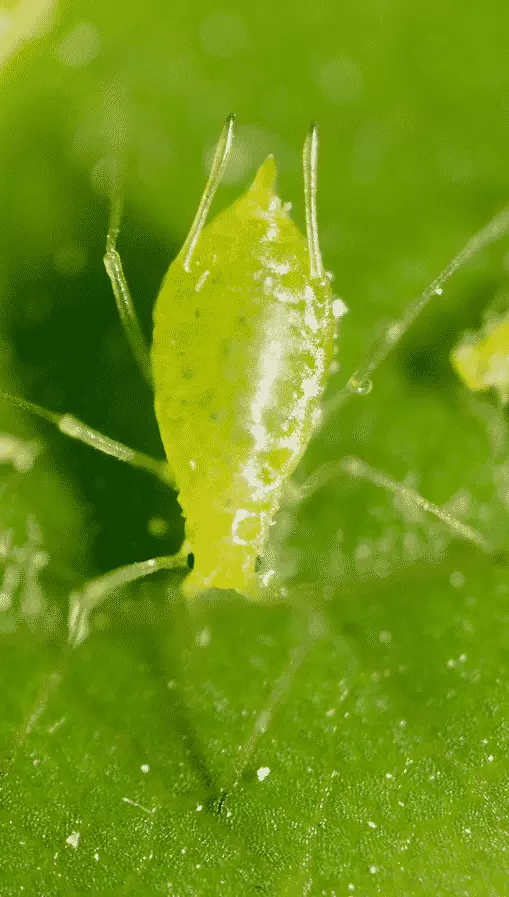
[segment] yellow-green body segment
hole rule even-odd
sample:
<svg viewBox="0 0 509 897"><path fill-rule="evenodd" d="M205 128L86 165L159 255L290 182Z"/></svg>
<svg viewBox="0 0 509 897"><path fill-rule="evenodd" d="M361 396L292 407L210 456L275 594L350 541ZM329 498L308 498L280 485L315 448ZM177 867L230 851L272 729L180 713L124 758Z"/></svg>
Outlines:
<svg viewBox="0 0 509 897"><path fill-rule="evenodd" d="M451 354L451 361L456 370L470 390L479 391L495 388L498 392L502 403L506 404L509 399L509 313L486 325L479 334L468 334L453 350Z"/></svg>
<svg viewBox="0 0 509 897"><path fill-rule="evenodd" d="M182 254L170 265L155 306L152 356L156 413L168 461L176 479L180 502L186 521L186 535L195 559L194 568L183 585L188 597L212 587L237 590L252 597L259 591L255 567L267 541L270 525L279 506L284 483L296 467L310 439L320 413L320 401L334 352L335 320L329 278L311 278L307 242L274 192L275 164L270 156L259 170L250 190L204 228L187 271Z"/></svg>

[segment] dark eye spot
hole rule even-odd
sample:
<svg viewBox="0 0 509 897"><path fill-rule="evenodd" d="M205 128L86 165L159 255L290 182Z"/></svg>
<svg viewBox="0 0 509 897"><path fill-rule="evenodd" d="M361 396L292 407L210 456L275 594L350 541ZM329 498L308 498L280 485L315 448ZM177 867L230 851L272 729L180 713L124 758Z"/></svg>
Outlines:
<svg viewBox="0 0 509 897"><path fill-rule="evenodd" d="M195 558L193 553L189 553L188 558L187 556L187 561L189 568L189 569L193 570L195 561Z"/></svg>
<svg viewBox="0 0 509 897"><path fill-rule="evenodd" d="M263 566L263 559L261 556L257 556L254 567L255 573L259 573Z"/></svg>

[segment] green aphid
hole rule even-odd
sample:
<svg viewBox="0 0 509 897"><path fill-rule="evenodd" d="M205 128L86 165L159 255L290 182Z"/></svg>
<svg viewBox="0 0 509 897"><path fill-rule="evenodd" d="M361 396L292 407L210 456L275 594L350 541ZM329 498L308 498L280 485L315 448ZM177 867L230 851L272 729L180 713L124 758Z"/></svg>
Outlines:
<svg viewBox="0 0 509 897"><path fill-rule="evenodd" d="M498 391L501 402L505 405L509 400L509 312L501 317L491 321L477 334L467 333L454 349L451 354L451 362L459 375L470 390L475 391L482 391L493 388Z"/></svg>
<svg viewBox="0 0 509 897"><path fill-rule="evenodd" d="M259 590L256 572L257 560L262 556L283 489L308 444L320 414L320 401L333 357L336 317L329 277L325 275L319 254L313 258L306 240L275 193L276 167L270 155L260 168L249 190L201 231L192 253L189 238L167 273L155 306L152 355L156 414L169 465L173 471L186 524L186 536L195 560L193 571L184 583L184 592L191 597L210 587L236 590L253 597Z"/></svg>
<svg viewBox="0 0 509 897"><path fill-rule="evenodd" d="M168 462L159 461L105 436L69 414L57 414L18 397L0 392L0 397L53 423L65 434L152 474L177 489L186 524L186 539L178 554L131 563L91 580L70 596L69 637L72 644L80 644L89 632L91 613L116 589L161 570L182 570L184 594L192 598L209 588L233 589L249 597L286 597L285 576L270 556L279 548L281 539L269 540L270 527L283 501L283 493L320 419L323 390L333 361L337 318L347 310L340 299L334 299L320 255L316 214L317 132L313 125L304 144L303 159L307 236L301 235L275 191L275 163L268 156L247 192L206 226L206 219L226 165L232 139L233 119L230 115L223 130L202 199L184 246L168 270L156 303L153 347L150 353L140 328L116 247L121 213L120 190L114 191L105 263L124 328L143 374L154 388L155 408ZM503 236L509 230L509 206L483 227L397 320L392 322L326 410L329 416L349 397L369 393L372 375L421 311L438 294L455 271L481 249ZM493 550L484 535L383 472L352 456L322 464L305 482L298 496L309 496L336 475L365 480L434 515L455 534L489 553ZM509 316L486 329L481 338L462 343L453 351L453 364L471 389L498 388L505 402L508 396Z"/></svg>

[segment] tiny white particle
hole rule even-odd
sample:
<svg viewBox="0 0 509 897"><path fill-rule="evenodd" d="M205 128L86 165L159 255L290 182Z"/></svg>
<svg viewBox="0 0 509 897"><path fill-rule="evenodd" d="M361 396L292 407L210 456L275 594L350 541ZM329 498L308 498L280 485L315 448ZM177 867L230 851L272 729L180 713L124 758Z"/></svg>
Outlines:
<svg viewBox="0 0 509 897"><path fill-rule="evenodd" d="M391 780L389 779L393 779L393 774L392 774L388 772L388 773L385 774L385 778Z"/></svg>
<svg viewBox="0 0 509 897"><path fill-rule="evenodd" d="M198 804L196 807L196 811L198 812L202 811L203 807L201 804Z"/></svg>
<svg viewBox="0 0 509 897"><path fill-rule="evenodd" d="M150 770L150 766L147 764L142 764L140 768L142 772L143 773L145 774L149 772Z"/></svg>
<svg viewBox="0 0 509 897"><path fill-rule="evenodd" d="M369 867L369 870L371 874L376 874L377 870L377 867L374 865L373 865Z"/></svg>
<svg viewBox="0 0 509 897"><path fill-rule="evenodd" d="M99 853L96 852L94 855L94 859L96 860L97 863L99 860Z"/></svg>
<svg viewBox="0 0 509 897"><path fill-rule="evenodd" d="M368 826L373 829L376 829L377 827L376 822L375 824L372 820L368 821Z"/></svg>
<svg viewBox="0 0 509 897"><path fill-rule="evenodd" d="M347 885L349 891L354 891L355 889L355 885L353 883L349 883L348 886Z"/></svg>
<svg viewBox="0 0 509 897"><path fill-rule="evenodd" d="M435 291L436 295L442 295L443 293L443 289L441 287L437 287Z"/></svg>
<svg viewBox="0 0 509 897"><path fill-rule="evenodd" d="M336 711L336 709L335 708L331 708L325 712L327 717L332 717L335 715Z"/></svg>
<svg viewBox="0 0 509 897"><path fill-rule="evenodd" d="M79 843L80 837L80 832L74 831L66 838L66 843L72 847L73 849L77 849Z"/></svg>
<svg viewBox="0 0 509 897"><path fill-rule="evenodd" d="M488 759L488 762L492 762L494 760L494 756L491 754L490 754L487 759Z"/></svg>
<svg viewBox="0 0 509 897"><path fill-rule="evenodd" d="M269 767L260 767L257 771L257 776L259 781L262 782L269 775L271 771Z"/></svg>

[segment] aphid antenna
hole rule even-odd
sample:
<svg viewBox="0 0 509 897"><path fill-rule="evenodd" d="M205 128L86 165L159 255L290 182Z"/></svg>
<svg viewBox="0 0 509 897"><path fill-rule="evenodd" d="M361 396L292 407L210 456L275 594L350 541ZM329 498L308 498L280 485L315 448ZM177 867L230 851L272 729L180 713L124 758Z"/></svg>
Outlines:
<svg viewBox="0 0 509 897"><path fill-rule="evenodd" d="M304 143L303 152L303 166L304 184L306 227L309 251L310 265L310 278L324 279L324 268L320 250L317 217L317 176L318 154L318 131L317 122L312 122Z"/></svg>
<svg viewBox="0 0 509 897"><path fill-rule="evenodd" d="M138 320L127 281L123 269L121 259L116 247L122 214L123 200L123 194L124 164L116 160L115 162L112 182L110 216L106 244L106 252L104 258L104 264L111 283L120 319L133 354L141 372L148 384L152 387L152 373L149 349Z"/></svg>
<svg viewBox="0 0 509 897"><path fill-rule="evenodd" d="M209 176L196 214L180 253L183 258L183 267L188 273L195 249L204 226L213 200L221 181L228 159L232 144L235 116L232 112L227 118L219 139L214 156Z"/></svg>

